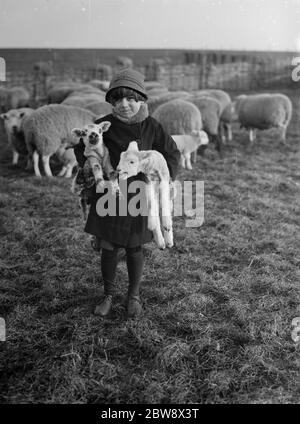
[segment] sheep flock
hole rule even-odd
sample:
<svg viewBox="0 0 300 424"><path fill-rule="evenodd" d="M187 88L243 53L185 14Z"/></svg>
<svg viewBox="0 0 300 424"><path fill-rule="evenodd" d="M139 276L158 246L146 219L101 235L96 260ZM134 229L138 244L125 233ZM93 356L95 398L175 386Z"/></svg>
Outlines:
<svg viewBox="0 0 300 424"><path fill-rule="evenodd" d="M213 152L211 160L222 160L226 152L227 145L234 141L240 142L240 128L249 132L249 145L253 144L258 130L278 129L282 142L286 143L286 135L293 111L291 100L286 95L279 93L244 94L232 97L222 89L205 89L193 91L171 91L159 81L146 81L145 84L149 98L147 104L149 112L173 138L180 151L182 172L188 172L193 169L192 163L196 163L198 154L203 156L205 151ZM109 81L94 79L86 82L64 81L49 81L47 85L47 94L42 104L35 104L29 91L22 87L0 88L0 118L11 153L11 161L14 166L18 165L20 156L26 156L26 169L37 177L52 177L51 162L54 156L62 167L56 176L70 178L74 174L77 164L73 149L65 148L74 136L73 128L82 128L95 123L96 118L112 113L112 106L105 101L105 94L109 86ZM44 166L41 173L40 162Z"/></svg>

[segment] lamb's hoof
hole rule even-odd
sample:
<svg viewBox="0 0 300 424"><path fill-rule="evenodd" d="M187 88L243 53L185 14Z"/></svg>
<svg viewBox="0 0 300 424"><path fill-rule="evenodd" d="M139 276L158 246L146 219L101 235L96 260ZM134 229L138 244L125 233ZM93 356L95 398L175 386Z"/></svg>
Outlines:
<svg viewBox="0 0 300 424"><path fill-rule="evenodd" d="M160 250L164 250L166 247L165 241L163 240L159 241L156 241L156 243L158 247Z"/></svg>

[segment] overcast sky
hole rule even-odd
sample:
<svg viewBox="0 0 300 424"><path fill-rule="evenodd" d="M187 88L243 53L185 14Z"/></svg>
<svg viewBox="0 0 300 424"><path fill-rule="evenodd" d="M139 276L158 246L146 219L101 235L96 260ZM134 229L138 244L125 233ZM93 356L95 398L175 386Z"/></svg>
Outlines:
<svg viewBox="0 0 300 424"><path fill-rule="evenodd" d="M0 47L44 47L111 48L164 48L266 50L300 51L300 0L22 0L0 0Z"/></svg>

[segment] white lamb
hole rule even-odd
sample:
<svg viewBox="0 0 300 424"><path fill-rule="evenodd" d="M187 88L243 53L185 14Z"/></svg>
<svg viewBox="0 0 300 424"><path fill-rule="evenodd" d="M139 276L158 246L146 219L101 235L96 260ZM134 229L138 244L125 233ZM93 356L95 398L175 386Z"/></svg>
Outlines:
<svg viewBox="0 0 300 424"><path fill-rule="evenodd" d="M25 141L23 128L22 124L24 119L32 113L35 109L27 108L21 108L19 109L12 109L7 112L0 115L0 116L4 121L4 126L7 137L8 143L12 150L13 155L12 164L15 165L18 163L19 157L21 155L27 155L28 152Z"/></svg>
<svg viewBox="0 0 300 424"><path fill-rule="evenodd" d="M202 130L193 130L192 134L186 135L188 134L178 135L171 135L176 144L178 149L181 154L181 164L183 168L192 169L191 160L191 153L197 153L197 149L202 145L206 145L210 142L207 133Z"/></svg>
<svg viewBox="0 0 300 424"><path fill-rule="evenodd" d="M148 221L148 229L153 232L155 242L160 249L173 246L173 235L170 192L170 176L166 160L160 152L153 150L139 151L138 146L136 141L131 141L127 150L121 153L120 160L117 169L119 175L119 179L125 180L132 176L136 175L140 172L146 175L148 181L146 184L146 192ZM160 222L160 205L161 207L161 217L163 229L163 234L162 234Z"/></svg>

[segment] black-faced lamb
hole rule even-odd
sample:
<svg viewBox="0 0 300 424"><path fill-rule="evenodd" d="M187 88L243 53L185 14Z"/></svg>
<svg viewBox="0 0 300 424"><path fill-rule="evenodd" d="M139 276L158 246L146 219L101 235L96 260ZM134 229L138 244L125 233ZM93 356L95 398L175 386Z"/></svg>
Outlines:
<svg viewBox="0 0 300 424"><path fill-rule="evenodd" d="M118 182L117 174L111 164L110 159L109 152L103 141L103 132L106 132L109 128L111 124L109 121L104 121L99 124L89 124L81 128L76 128L72 129L73 141L71 138L68 143L67 148L74 147L82 140L85 146L83 154L87 158L82 169L79 169L72 183L72 192L79 194L81 207L83 212L84 220L87 216L87 188L91 188L95 184L97 193L101 193L105 187L104 175L109 179L111 186L112 194L120 194Z"/></svg>

